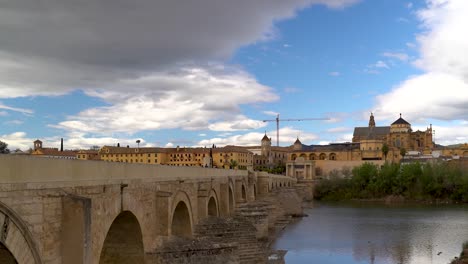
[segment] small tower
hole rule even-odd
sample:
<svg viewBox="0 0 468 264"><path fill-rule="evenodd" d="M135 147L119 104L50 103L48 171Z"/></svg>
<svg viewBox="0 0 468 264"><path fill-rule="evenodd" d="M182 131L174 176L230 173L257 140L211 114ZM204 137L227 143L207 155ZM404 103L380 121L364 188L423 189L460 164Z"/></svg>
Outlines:
<svg viewBox="0 0 468 264"><path fill-rule="evenodd" d="M375 121L372 111L369 119L369 127L373 128L374 126L375 128Z"/></svg>
<svg viewBox="0 0 468 264"><path fill-rule="evenodd" d="M41 141L38 139L33 142L34 146L34 150L42 149L42 141Z"/></svg>
<svg viewBox="0 0 468 264"><path fill-rule="evenodd" d="M295 142L294 141L293 149L296 150L302 150L302 144L298 137L297 138Z"/></svg>
<svg viewBox="0 0 468 264"><path fill-rule="evenodd" d="M271 151L271 139L266 135L266 131L265 134L261 141L261 155L264 156L268 157L270 155Z"/></svg>

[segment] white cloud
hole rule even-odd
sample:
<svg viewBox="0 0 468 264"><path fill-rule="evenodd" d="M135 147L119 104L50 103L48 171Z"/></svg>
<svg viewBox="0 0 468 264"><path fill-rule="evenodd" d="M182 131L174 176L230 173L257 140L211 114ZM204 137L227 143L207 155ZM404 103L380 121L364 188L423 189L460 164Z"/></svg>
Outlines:
<svg viewBox="0 0 468 264"><path fill-rule="evenodd" d="M264 136L264 133L254 132L250 132L252 133L234 135L226 137L219 137L203 140L198 142L197 146L208 146L214 144L218 146L232 145L247 146L256 146L260 145L262 137ZM280 145L285 146L292 145L298 136L300 138L301 142L306 144L314 140L318 139L318 136L314 134L305 132L288 127L280 128ZM267 135L272 138L272 145L276 145L276 130L267 132Z"/></svg>
<svg viewBox="0 0 468 264"><path fill-rule="evenodd" d="M376 115L385 119L394 119L399 113L403 113L405 117L413 120L429 118L435 118L444 120L457 119L462 119L466 120L468 115L468 84L461 79L452 75L436 73L428 73L421 75L412 77L400 84L390 92L377 96L375 109Z"/></svg>
<svg viewBox="0 0 468 264"><path fill-rule="evenodd" d="M376 114L388 120L395 119L400 112L410 120L422 120L432 118L443 120L468 120L468 54L465 49L468 45L468 34L466 34L466 25L468 25L468 2L463 0L427 0L427 7L416 12L425 30L425 31L416 37L420 48L420 57L416 60L415 64L426 72L416 76L412 76L396 86L389 92L376 97ZM447 132L452 128L442 129L443 142L454 142L467 139ZM465 128L459 130L466 132Z"/></svg>
<svg viewBox="0 0 468 264"><path fill-rule="evenodd" d="M18 112L25 114L33 114L34 112L33 110L27 109L22 108L12 107L5 105L0 102L0 109L3 109L11 111Z"/></svg>
<svg viewBox="0 0 468 264"><path fill-rule="evenodd" d="M116 84L114 89L87 90L86 93L91 96L100 98L112 105L88 109L75 116L71 116L53 127L74 131L105 134L117 132L133 133L146 130L179 128L189 130L204 129L208 128L217 131L230 131L260 128L264 126L263 122L250 119L240 114L240 105L245 104L272 102L278 100L278 96L268 87L260 84L250 75L239 69L231 69L218 65L205 68L187 68L180 70L159 72L136 79L123 80Z"/></svg>
<svg viewBox="0 0 468 264"><path fill-rule="evenodd" d="M140 138L126 138L104 137L86 137L86 135L81 133L72 133L64 137L64 149L87 149L96 146L103 147L101 146L108 145L115 146L119 143L122 146L128 146L137 147L136 139L140 139L140 147L150 147L155 145ZM0 140L8 143L10 150L19 148L24 151L33 147L33 142L37 138L29 138L25 132L17 132L0 136ZM45 138L40 138L44 147L60 148L60 137L47 137Z"/></svg>
<svg viewBox="0 0 468 264"><path fill-rule="evenodd" d="M408 54L404 53L400 53L396 52L397 53L389 52L384 52L383 54L382 52L382 56L390 58L394 58L404 62L408 61L409 57Z"/></svg>
<svg viewBox="0 0 468 264"><path fill-rule="evenodd" d="M435 131L433 138L433 140L436 144L445 145L450 145L455 144L464 143L468 142L468 126L443 126L445 127L437 126L433 126L433 130Z"/></svg>
<svg viewBox="0 0 468 264"><path fill-rule="evenodd" d="M466 25L468 25L468 2L463 0L432 0L428 2L428 8L418 11L418 16L427 30L426 32L418 36L418 41L420 45L421 58L415 64L429 72L440 72L454 75L468 81L468 53L465 51L468 46L468 36L466 33Z"/></svg>
<svg viewBox="0 0 468 264"><path fill-rule="evenodd" d="M16 125L14 126L20 125L24 123L24 121L18 120L12 120L4 122L5 124L10 125Z"/></svg>
<svg viewBox="0 0 468 264"><path fill-rule="evenodd" d="M339 76L341 75L340 72L334 71L333 72L329 72L330 77L331 76L336 76L334 77Z"/></svg>
<svg viewBox="0 0 468 264"><path fill-rule="evenodd" d="M412 2L408 2L407 4L406 2L406 8L411 9L413 7L413 3Z"/></svg>
<svg viewBox="0 0 468 264"><path fill-rule="evenodd" d="M209 129L213 131L232 131L249 130L264 127L268 124L259 120L255 120L249 119L244 116L240 116L235 118L238 120L236 120L219 122L213 123L208 126L208 130Z"/></svg>
<svg viewBox="0 0 468 264"><path fill-rule="evenodd" d="M283 47L285 48L289 48L292 46L289 44L283 44Z"/></svg>
<svg viewBox="0 0 468 264"><path fill-rule="evenodd" d="M411 42L407 42L405 45L409 48L414 49L417 47L416 44L415 44Z"/></svg>
<svg viewBox="0 0 468 264"><path fill-rule="evenodd" d="M279 113L274 111L263 111L263 113L267 115L274 116L276 117Z"/></svg>
<svg viewBox="0 0 468 264"><path fill-rule="evenodd" d="M10 134L0 135L0 140L7 143L10 150L20 149L23 150L27 150L32 146L35 139L29 138L26 137L26 133L24 132L17 132Z"/></svg>
<svg viewBox="0 0 468 264"><path fill-rule="evenodd" d="M353 129L349 127L336 127L328 129L327 128L327 132L330 133L340 133L352 131Z"/></svg>
<svg viewBox="0 0 468 264"><path fill-rule="evenodd" d="M378 61L373 65L372 66L376 68L384 68L389 69L389 66L383 61L380 60Z"/></svg>

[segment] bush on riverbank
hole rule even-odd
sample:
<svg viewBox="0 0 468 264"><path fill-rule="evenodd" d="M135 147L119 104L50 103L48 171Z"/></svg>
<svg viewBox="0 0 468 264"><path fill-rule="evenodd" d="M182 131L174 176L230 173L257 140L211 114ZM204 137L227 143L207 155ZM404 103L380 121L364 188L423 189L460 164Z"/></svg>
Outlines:
<svg viewBox="0 0 468 264"><path fill-rule="evenodd" d="M416 200L431 200L436 199L449 200L457 202L468 202L468 173L464 172L458 167L450 164L446 162L421 164L417 162L408 164L386 163L380 167L374 164L366 163L353 169L351 177L345 178L332 177L328 179L321 180L315 187L314 192L314 198L320 200L333 200L368 199L383 198L387 196L402 196L409 199Z"/></svg>

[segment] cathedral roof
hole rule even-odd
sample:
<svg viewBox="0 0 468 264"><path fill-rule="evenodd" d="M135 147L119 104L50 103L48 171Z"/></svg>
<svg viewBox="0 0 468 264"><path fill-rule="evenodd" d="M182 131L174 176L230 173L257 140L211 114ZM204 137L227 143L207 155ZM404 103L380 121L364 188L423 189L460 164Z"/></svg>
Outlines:
<svg viewBox="0 0 468 264"><path fill-rule="evenodd" d="M294 143L295 144L302 144L300 140L299 139L298 137Z"/></svg>
<svg viewBox="0 0 468 264"><path fill-rule="evenodd" d="M371 134L374 136L386 135L390 133L390 126L377 126L375 127L355 127L354 130L353 136L366 137L367 137Z"/></svg>
<svg viewBox="0 0 468 264"><path fill-rule="evenodd" d="M266 132L265 134L261 141L268 141L271 140L267 137Z"/></svg>
<svg viewBox="0 0 468 264"><path fill-rule="evenodd" d="M401 124L406 125L410 125L410 123L405 120L401 117L401 115L400 113L400 118L398 119L394 122L391 124L394 125Z"/></svg>

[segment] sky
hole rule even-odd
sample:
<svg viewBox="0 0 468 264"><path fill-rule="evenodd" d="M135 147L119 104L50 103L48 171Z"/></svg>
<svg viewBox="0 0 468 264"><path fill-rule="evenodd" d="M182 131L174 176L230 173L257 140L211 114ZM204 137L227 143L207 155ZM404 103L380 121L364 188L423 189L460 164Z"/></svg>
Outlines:
<svg viewBox="0 0 468 264"><path fill-rule="evenodd" d="M63 137L66 150L116 144L136 146L136 140L141 140L140 146L188 146L258 145L265 132L275 143L276 123L262 120L273 120L278 113L281 119L324 118L329 120L280 121L280 145L289 146L298 138L305 144L322 144L351 141L354 126L367 126L371 111L378 126L388 126L401 115L412 124L413 130L424 130L432 123L435 143L445 145L468 142L468 33L468 1L464 0L237 0L174 1L170 0L98 1L15 0L0 2L0 140L8 143L10 149L29 149L35 139L41 139L46 147L58 147Z"/></svg>

